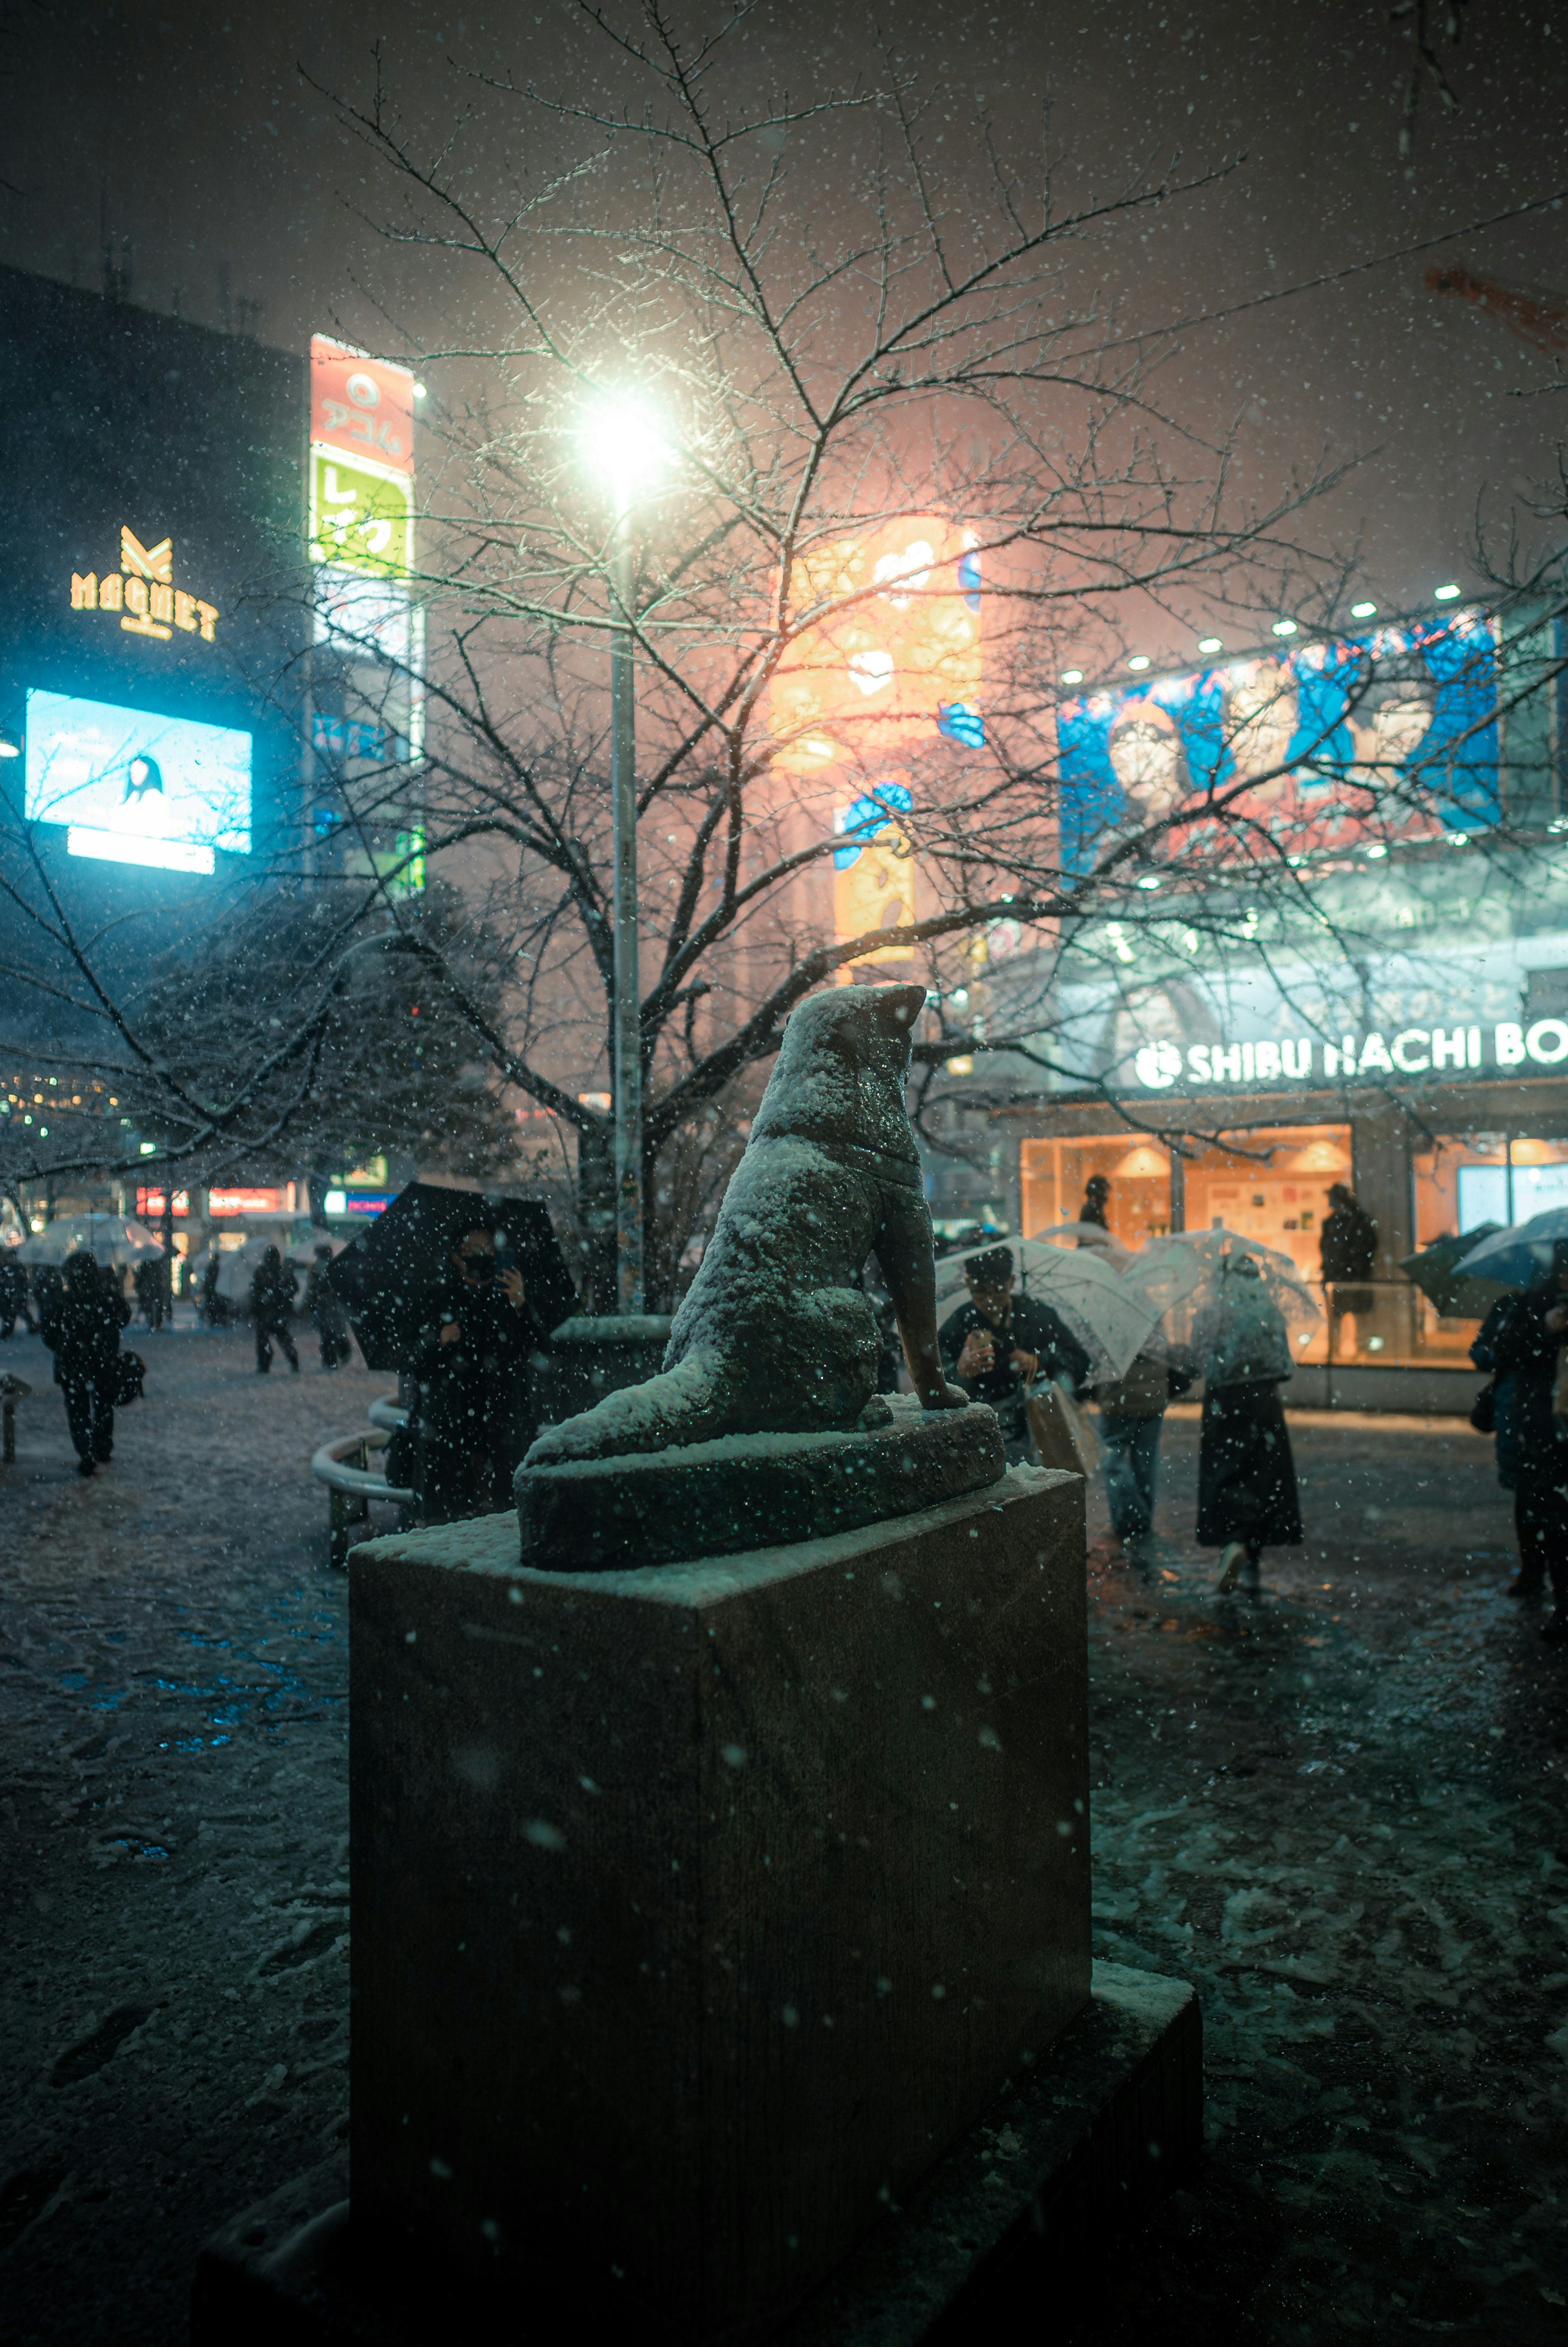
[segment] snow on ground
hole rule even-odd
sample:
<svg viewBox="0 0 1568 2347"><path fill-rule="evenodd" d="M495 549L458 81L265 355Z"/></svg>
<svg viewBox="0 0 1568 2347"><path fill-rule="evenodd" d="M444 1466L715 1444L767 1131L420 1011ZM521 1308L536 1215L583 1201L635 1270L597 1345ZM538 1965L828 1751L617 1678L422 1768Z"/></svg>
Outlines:
<svg viewBox="0 0 1568 2347"><path fill-rule="evenodd" d="M1263 1602L1212 1600L1215 1560L1191 1548L1196 1427L1191 1411L1167 1421L1163 1557L1142 1573L1122 1567L1102 1535L1091 1555L1097 1951L1198 1983L1206 2016L1211 2149L1204 2178L1094 2280L1057 2335L1064 2347L1319 2342L1358 2334L1533 2347L1568 2332L1562 2209L1568 2174L1568 1834L1562 1820L1568 1656L1542 1648L1500 1589L1510 1571L1507 1510L1491 1480L1490 1444L1447 1423L1293 1420L1310 1542L1266 1560ZM7 1917L0 2006L0 2339L5 2347L164 2347L181 2339L195 2250L219 2221L321 2157L344 2130L347 2010L345 1582L326 1568L326 1500L307 1471L316 1444L358 1425L386 1377L317 1370L255 1378L247 1338L181 1329L130 1340L151 1363L148 1401L121 1415L114 1468L79 1483L42 1348L21 1337L0 1348L0 1365L31 1379L17 1467L0 1481L0 1910Z"/></svg>

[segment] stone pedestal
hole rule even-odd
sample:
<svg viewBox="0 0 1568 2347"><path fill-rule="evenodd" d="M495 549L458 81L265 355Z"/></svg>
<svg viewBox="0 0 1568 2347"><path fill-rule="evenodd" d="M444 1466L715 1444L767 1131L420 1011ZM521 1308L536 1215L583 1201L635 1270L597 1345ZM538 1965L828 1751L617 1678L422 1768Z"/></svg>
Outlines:
<svg viewBox="0 0 1568 2347"><path fill-rule="evenodd" d="M978 2116L1025 2055L1041 2053L1089 2000L1090 1952L1082 1481L1018 1468L989 1490L887 1524L729 1559L587 1576L524 1570L513 1515L369 1543L353 1554L353 2149L355 2228L383 2229L487 2295L570 2307L574 2328L612 2319L651 2338L717 2342L759 2334L799 2303Z"/></svg>
<svg viewBox="0 0 1568 2347"><path fill-rule="evenodd" d="M993 2104L771 2336L777 2347L924 2347L1040 2336L1064 2305L1083 2311L1120 2235L1137 2227L1160 2197L1194 2181L1202 2149L1202 2030L1196 1998L1188 1984L1097 1961L1089 2004L1040 2055L1019 2065ZM541 2338L593 2338L573 2301L570 2271L559 2270L537 2296L502 2288L455 2288L451 2272L406 2244L386 2241L350 2210L346 2157L339 2153L238 2217L202 2250L193 2293L192 2347L443 2347L454 2337L480 2337L500 2347L529 2347Z"/></svg>

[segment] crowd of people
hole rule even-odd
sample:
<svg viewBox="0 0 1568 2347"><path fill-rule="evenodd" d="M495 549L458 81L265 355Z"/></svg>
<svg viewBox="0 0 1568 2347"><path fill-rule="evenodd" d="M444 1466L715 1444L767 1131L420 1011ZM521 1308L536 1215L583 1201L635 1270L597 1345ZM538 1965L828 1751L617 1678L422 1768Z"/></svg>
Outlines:
<svg viewBox="0 0 1568 2347"><path fill-rule="evenodd" d="M1046 1301L1018 1289L1014 1250L1001 1243L969 1251L963 1265L967 1299L942 1322L938 1341L947 1375L997 1412L1009 1460L1033 1456L1043 1391L1095 1403L1112 1531L1129 1559L1147 1562L1153 1538L1163 1422L1170 1404L1203 1380L1195 1541L1219 1552L1218 1594L1259 1590L1264 1551L1302 1542L1299 1495L1282 1397L1294 1368L1287 1328L1253 1254L1240 1241L1227 1250L1184 1344L1162 1336L1112 1380L1096 1374L1084 1346ZM507 1505L513 1473L536 1430L530 1364L549 1341L516 1266L497 1253L496 1231L478 1214L435 1273L428 1311L405 1368L413 1407L387 1465L391 1482L414 1489L419 1519L437 1522ZM1495 1433L1499 1480L1513 1494L1520 1563L1509 1594L1539 1601L1549 1585L1554 1608L1542 1635L1568 1643L1568 1237L1537 1279L1493 1306L1471 1349L1489 1378L1472 1422ZM0 1337L11 1337L18 1321L50 1348L82 1476L93 1475L113 1457L115 1409L139 1391L144 1365L119 1342L132 1314L122 1275L79 1250L60 1268L0 1260ZM1320 1237L1324 1284L1339 1316L1367 1308L1356 1282L1370 1280L1378 1229L1345 1184L1335 1184ZM266 1246L246 1288L258 1374L269 1374L276 1350L300 1373L293 1327L300 1278L276 1245ZM316 1333L323 1373L352 1358L349 1317L330 1277L333 1248L321 1243L304 1283L303 1309ZM167 1264L138 1266L131 1285L149 1330L161 1329L170 1305ZM1110 1183L1095 1176L1082 1199L1077 1245L1109 1244ZM898 1384L898 1360L889 1307L882 1303L884 1390ZM214 1253L202 1288L213 1321L219 1257Z"/></svg>

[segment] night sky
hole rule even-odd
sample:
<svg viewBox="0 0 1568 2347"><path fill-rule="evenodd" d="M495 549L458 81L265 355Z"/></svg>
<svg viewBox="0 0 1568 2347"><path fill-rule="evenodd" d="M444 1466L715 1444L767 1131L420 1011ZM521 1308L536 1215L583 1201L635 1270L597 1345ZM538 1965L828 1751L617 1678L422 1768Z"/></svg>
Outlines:
<svg viewBox="0 0 1568 2347"><path fill-rule="evenodd" d="M561 5L435 12L413 0L343 0L329 10L288 0L244 13L172 0L137 10L100 5L46 13L19 3L8 12L0 259L87 285L101 282L100 217L134 248L134 300L214 323L256 322L264 340L298 349L313 329L336 328L370 347L415 349L479 324L459 277L389 251L372 231L395 200L300 73L360 103L369 97L378 41L388 89L423 136L445 129L464 107L480 108L469 151L476 187L519 161L473 71L501 71L574 92L600 70L576 12ZM1409 161L1399 158L1399 127L1412 49L1374 0L1327 0L1280 12L1234 0L1196 9L1178 0L1078 1L1012 11L901 6L894 20L901 46L961 118L979 97L1015 139L1050 101L1059 202L1069 208L1177 153L1184 174L1247 158L1215 187L1163 210L1083 262L1083 289L1097 276L1129 332L1244 301L1568 189L1568 15L1487 0L1465 9L1462 42L1439 47L1460 111L1423 89ZM1366 589L1387 607L1425 602L1441 579L1465 579L1479 501L1496 523L1553 466L1568 397L1527 397L1552 370L1496 323L1425 289L1434 259L1568 298L1563 214L1546 210L1187 336L1161 380L1169 407L1205 434L1240 415L1245 476L1263 493L1322 456L1359 462L1312 522L1315 543L1358 548ZM746 36L762 76L786 67L795 91L853 69L869 53L843 10L760 8ZM802 199L831 213L833 188L813 182Z"/></svg>

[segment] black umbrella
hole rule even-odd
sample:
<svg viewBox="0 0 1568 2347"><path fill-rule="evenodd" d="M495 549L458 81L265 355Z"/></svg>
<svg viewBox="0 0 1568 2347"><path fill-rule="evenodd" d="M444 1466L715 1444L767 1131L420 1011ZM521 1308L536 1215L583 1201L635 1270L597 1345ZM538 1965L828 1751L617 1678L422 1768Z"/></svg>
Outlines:
<svg viewBox="0 0 1568 2347"><path fill-rule="evenodd" d="M1501 1226L1486 1221L1462 1235L1443 1237L1400 1262L1399 1267L1428 1297L1440 1316L1482 1318L1501 1296L1512 1291L1509 1285L1484 1276L1466 1277L1462 1259L1480 1245L1481 1240Z"/></svg>
<svg viewBox="0 0 1568 2347"><path fill-rule="evenodd" d="M489 1196L417 1181L411 1184L334 1258L326 1283L344 1306L368 1368L396 1370L405 1366L443 1301L450 1276L449 1255L467 1234L478 1228L494 1234L498 1254L521 1272L527 1299L546 1328L552 1328L574 1310L577 1297L543 1201Z"/></svg>

